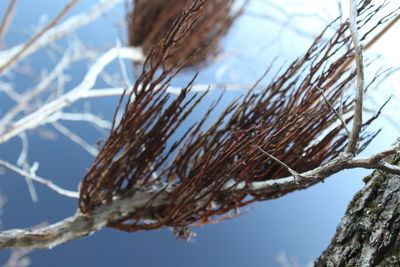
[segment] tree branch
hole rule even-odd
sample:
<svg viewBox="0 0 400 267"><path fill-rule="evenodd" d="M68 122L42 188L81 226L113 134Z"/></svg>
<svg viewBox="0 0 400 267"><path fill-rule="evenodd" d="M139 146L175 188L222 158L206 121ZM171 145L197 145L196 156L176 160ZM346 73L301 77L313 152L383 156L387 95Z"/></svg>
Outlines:
<svg viewBox="0 0 400 267"><path fill-rule="evenodd" d="M355 53L356 67L356 95L354 100L355 102L354 108L353 125L349 138L348 145L345 152L353 155L357 154L359 138L361 130L362 124L363 99L364 91L364 69L363 48L360 43L360 39L358 31L357 20L357 5L358 1L354 0L350 0L350 19L349 21L352 41L354 46Z"/></svg>
<svg viewBox="0 0 400 267"><path fill-rule="evenodd" d="M60 21L70 10L79 0L71 0L59 13L53 20L34 36L22 47L20 51L19 51L11 57L1 65L0 66L0 74L15 62L31 47L47 32L56 25L60 22Z"/></svg>
<svg viewBox="0 0 400 267"><path fill-rule="evenodd" d="M0 24L0 48L1 48L4 36L7 31L12 18L14 14L14 10L17 2L17 0L11 0L9 4L4 17L1 23Z"/></svg>
<svg viewBox="0 0 400 267"><path fill-rule="evenodd" d="M136 211L144 206L151 200L154 208L161 207L169 204L169 194L165 191L157 191L155 192L135 192L133 196L117 199L108 205L97 208L94 212L89 215L78 212L74 215L59 222L39 229L27 230L14 229L0 232L0 248L23 248L34 249L51 248L68 241L89 235L99 230L111 222L120 220L128 217ZM150 219L155 219L150 215L139 212L140 216Z"/></svg>
<svg viewBox="0 0 400 267"><path fill-rule="evenodd" d="M35 128L43 122L48 116L74 103L83 97L91 89L99 75L108 64L119 57L129 58L134 61L143 61L143 55L141 49L137 48L128 48L112 48L102 55L89 69L82 82L70 91L54 100L44 105L39 109L12 124L10 128L8 128L2 132L0 132L0 144L7 141L21 132L26 130Z"/></svg>
<svg viewBox="0 0 400 267"><path fill-rule="evenodd" d="M78 198L80 193L72 191L64 189L56 185L52 182L36 175L33 175L30 173L13 165L10 163L3 160L0 160L0 166L2 166L22 176L26 177L31 180L37 182L46 186L58 193L65 196L73 198Z"/></svg>

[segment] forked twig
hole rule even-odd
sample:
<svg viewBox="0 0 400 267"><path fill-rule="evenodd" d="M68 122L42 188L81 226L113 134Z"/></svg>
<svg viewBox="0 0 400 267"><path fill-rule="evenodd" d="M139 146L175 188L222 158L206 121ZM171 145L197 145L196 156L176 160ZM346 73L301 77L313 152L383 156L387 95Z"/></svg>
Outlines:
<svg viewBox="0 0 400 267"><path fill-rule="evenodd" d="M291 168L286 164L277 158L267 152L257 145L256 144L256 148L266 155L274 160L287 169L294 178L295 183L299 184L299 179L303 176Z"/></svg>
<svg viewBox="0 0 400 267"><path fill-rule="evenodd" d="M330 108L335 114L337 117L341 122L344 128L348 135L350 135L350 132L345 121L344 120L342 115L337 112L337 111L329 101L325 95L323 90L319 87L317 85L317 89L321 94L324 100ZM342 107L342 106L343 105L339 106Z"/></svg>

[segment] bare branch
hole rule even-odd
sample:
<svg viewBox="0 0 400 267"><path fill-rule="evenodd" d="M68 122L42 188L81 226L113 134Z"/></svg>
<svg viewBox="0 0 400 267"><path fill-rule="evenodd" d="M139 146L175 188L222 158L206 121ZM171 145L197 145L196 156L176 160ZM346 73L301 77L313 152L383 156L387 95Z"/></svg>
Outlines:
<svg viewBox="0 0 400 267"><path fill-rule="evenodd" d="M45 248L51 248L68 241L89 235L99 230L111 222L120 220L129 216L139 210L151 199L154 207L160 208L168 204L170 200L168 193L164 191L146 192L138 192L131 196L115 200L108 205L97 208L90 216L78 212L73 216L65 219L59 222L49 226L31 230L24 230L16 229L0 232L0 248L28 248L32 249ZM148 219L154 218L147 214ZM144 215L141 211L139 215Z"/></svg>
<svg viewBox="0 0 400 267"><path fill-rule="evenodd" d="M53 20L40 31L26 43L22 49L1 65L0 66L0 74L6 69L10 66L21 57L21 55L37 42L44 34L56 25L58 24L58 23L70 10L79 0L71 0L60 12Z"/></svg>
<svg viewBox="0 0 400 267"><path fill-rule="evenodd" d="M223 90L235 92L235 91L240 92L244 92L249 91L245 88L252 88L253 85L244 84L222 83L216 83L214 84L196 84L191 87L191 92L195 93L198 92L204 92L216 90ZM131 88L125 89L127 88L118 87L120 88L113 88L93 89L87 92L83 96L83 98L93 98L102 97L117 96L121 96L124 92L131 93ZM180 94L183 88L179 87L175 87L170 85L166 88L166 92L176 95ZM265 86L256 86L256 88L261 90L265 88Z"/></svg>
<svg viewBox="0 0 400 267"><path fill-rule="evenodd" d="M10 62L12 58L19 54L18 58L21 59L25 57L39 49L53 42L58 39L67 35L75 31L79 28L95 20L105 12L124 0L103 0L91 7L87 12L78 14L69 18L59 25L53 27L44 33L35 43L24 50L24 48L27 44L27 43L19 45L8 50L0 52L0 62L4 62L0 65L0 69L7 69L3 66L6 62ZM25 50L22 52L20 51Z"/></svg>
<svg viewBox="0 0 400 267"><path fill-rule="evenodd" d="M0 24L0 48L1 48L4 36L7 31L12 18L14 14L14 10L17 2L17 0L11 0L9 4L4 17L1 23Z"/></svg>
<svg viewBox="0 0 400 267"><path fill-rule="evenodd" d="M389 30L393 28L393 26L399 22L400 20L400 14L399 14L393 19L380 31L367 43L366 48L367 49L369 49L371 47L386 34Z"/></svg>
<svg viewBox="0 0 400 267"><path fill-rule="evenodd" d="M94 147L88 143L78 135L73 132L67 128L62 125L62 124L57 122L53 122L52 124L56 129L67 137L75 143L82 147L85 150L90 154L95 157L98 153L98 150Z"/></svg>
<svg viewBox="0 0 400 267"><path fill-rule="evenodd" d="M364 91L364 69L363 48L360 43L360 39L358 31L357 18L357 0L349 0L351 8L349 21L352 41L354 46L356 63L356 92L354 109L353 124L352 130L349 137L348 145L345 152L355 155L357 154L359 138L361 130L362 124L363 99Z"/></svg>
<svg viewBox="0 0 400 267"><path fill-rule="evenodd" d="M118 58L118 56L130 59L134 61L139 61L143 60L143 55L140 48L112 48L105 53L90 67L83 80L79 85L67 93L52 101L42 106L41 108L12 124L11 127L0 133L0 143L5 142L19 133L28 129L34 128L41 124L48 116L74 103L85 95L91 89L99 75L109 63Z"/></svg>
<svg viewBox="0 0 400 267"><path fill-rule="evenodd" d="M58 193L62 195L67 196L73 198L77 198L79 197L79 193L77 192L66 190L56 185L52 182L36 175L33 175L30 173L13 165L10 163L3 160L0 160L0 166L2 166L13 171L14 172L30 179L46 186Z"/></svg>
<svg viewBox="0 0 400 267"><path fill-rule="evenodd" d="M29 266L31 262L29 258L25 256L31 252L31 250L23 249L12 250L11 253L10 257L8 260L2 267L25 267Z"/></svg>
<svg viewBox="0 0 400 267"><path fill-rule="evenodd" d="M323 90L319 87L318 86L316 87L321 94L323 98L327 104L336 115L337 117L341 122L348 135L350 136L350 131L348 130L346 122L345 122L343 117L341 113L340 115L337 111L329 101L325 95ZM340 109L342 106L343 105L340 105ZM342 103L342 98L341 101Z"/></svg>
<svg viewBox="0 0 400 267"><path fill-rule="evenodd" d="M43 123L50 123L55 122L59 120L76 121L84 121L94 125L100 128L107 129L111 129L111 122L108 121L103 119L102 118L91 113L72 113L58 112L48 117Z"/></svg>
<svg viewBox="0 0 400 267"><path fill-rule="evenodd" d="M260 151L270 157L275 161L279 163L279 164L283 166L293 175L295 183L298 183L298 179L299 179L301 175L297 172L290 168L290 167L280 160L267 152L260 147L258 146L256 146Z"/></svg>

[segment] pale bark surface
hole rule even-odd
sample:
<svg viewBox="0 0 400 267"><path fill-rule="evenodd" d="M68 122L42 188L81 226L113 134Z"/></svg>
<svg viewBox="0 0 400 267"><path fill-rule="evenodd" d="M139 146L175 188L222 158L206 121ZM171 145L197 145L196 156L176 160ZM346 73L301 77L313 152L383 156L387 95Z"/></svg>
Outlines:
<svg viewBox="0 0 400 267"><path fill-rule="evenodd" d="M400 266L400 187L400 176L390 174L380 171L375 171L373 174L365 178L366 186L359 192L355 196L349 205L345 215L339 225L336 233L329 246L323 253L320 258L316 261L315 266ZM396 157L395 163L399 164L400 157Z"/></svg>

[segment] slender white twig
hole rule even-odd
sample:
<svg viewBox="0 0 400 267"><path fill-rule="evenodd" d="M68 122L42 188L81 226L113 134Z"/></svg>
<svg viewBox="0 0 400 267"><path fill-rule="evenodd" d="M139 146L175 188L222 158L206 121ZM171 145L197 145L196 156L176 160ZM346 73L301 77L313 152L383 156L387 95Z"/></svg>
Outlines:
<svg viewBox="0 0 400 267"><path fill-rule="evenodd" d="M301 175L297 172L291 168L286 164L277 158L267 152L260 147L258 146L256 146L256 148L266 155L271 158L278 163L284 167L289 171L289 173L293 175L296 184L298 181L301 177Z"/></svg>
<svg viewBox="0 0 400 267"><path fill-rule="evenodd" d="M381 163L386 158L391 155L400 153L400 141L397 141L395 144L390 147L383 150L375 154L368 158L366 158L354 159L353 161L355 164L358 163L370 164L375 165Z"/></svg>
<svg viewBox="0 0 400 267"><path fill-rule="evenodd" d="M111 122L108 121L103 119L102 118L91 113L72 113L58 112L49 117L42 123L51 123L55 122L59 120L76 121L83 121L88 122L100 128L107 129L107 130L111 129Z"/></svg>
<svg viewBox="0 0 400 267"><path fill-rule="evenodd" d="M346 153L349 153L353 155L357 155L357 148L362 125L363 98L364 92L364 69L363 48L361 44L360 45L360 40L357 23L357 0L350 0L350 17L349 22L351 34L352 41L354 46L356 66L356 92L354 110L353 123L352 130L349 137L348 145L346 148Z"/></svg>
<svg viewBox="0 0 400 267"><path fill-rule="evenodd" d="M17 167L10 163L3 160L0 160L0 166L2 166L22 176L27 177L33 181L37 182L46 186L58 193L62 195L67 196L73 198L78 198L80 193L72 191L64 189L56 185L52 182L36 175L32 175L32 174L24 170Z"/></svg>
<svg viewBox="0 0 400 267"><path fill-rule="evenodd" d="M190 92L201 92L217 90L225 90L234 92L235 91L240 92L244 92L247 90L244 88L251 88L251 85L234 84L228 83L216 83L214 84L196 84L192 86ZM93 89L87 92L83 96L83 98L96 98L100 97L119 96L123 94L126 89L122 87L117 88L105 88ZM181 93L182 88L172 86L168 86L166 89L167 94L168 93L177 95ZM255 88L258 89L264 89L265 86L260 85ZM130 93L129 87L126 93Z"/></svg>
<svg viewBox="0 0 400 267"><path fill-rule="evenodd" d="M5 93L8 97L17 103L18 103L21 98L21 95L13 89L12 85L9 83L1 82L0 80L0 92L1 92Z"/></svg>
<svg viewBox="0 0 400 267"><path fill-rule="evenodd" d="M23 132L18 135L21 140L22 146L21 151L16 163L18 166L22 166L27 160L29 147L28 139L25 132Z"/></svg>
<svg viewBox="0 0 400 267"><path fill-rule="evenodd" d="M25 132L23 132L18 135L20 138L22 142L22 147L21 152L17 160L17 166L21 167L26 171L30 173L32 173L36 171L36 166L35 164L31 167L28 162L28 158L29 144L27 136ZM38 200L38 195L33 183L29 178L30 177L25 177L25 180L27 184L29 192L31 196L33 202L37 202Z"/></svg>
<svg viewBox="0 0 400 267"><path fill-rule="evenodd" d="M349 131L345 122L341 113L340 115L333 106L326 97L322 89L317 86L317 89L321 94L323 98L332 111L334 112L336 116L341 122L344 128L348 135L350 135L350 131Z"/></svg>
<svg viewBox="0 0 400 267"><path fill-rule="evenodd" d="M67 137L72 141L80 146L90 154L95 157L97 156L98 152L98 150L83 139L81 137L62 125L62 124L57 122L53 122L52 124L59 132L63 134Z"/></svg>

